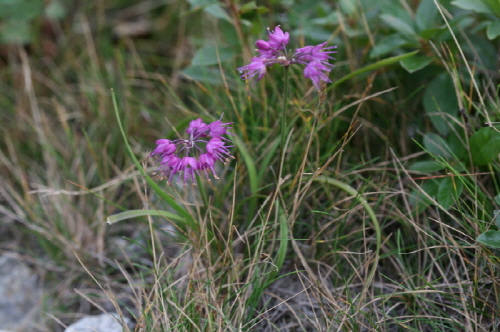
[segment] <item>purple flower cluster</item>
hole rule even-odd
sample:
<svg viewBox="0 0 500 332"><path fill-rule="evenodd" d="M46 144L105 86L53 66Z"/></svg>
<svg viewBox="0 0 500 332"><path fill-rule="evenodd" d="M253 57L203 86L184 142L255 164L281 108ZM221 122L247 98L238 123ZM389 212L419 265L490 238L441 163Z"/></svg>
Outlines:
<svg viewBox="0 0 500 332"><path fill-rule="evenodd" d="M268 29L269 37L269 41L259 40L255 43L257 48L256 51L261 54L252 58L250 64L237 69L242 73L241 79L249 79L256 76L259 81L265 74L268 66L278 64L286 67L292 64L305 64L304 77L310 79L318 90L321 90L320 81L331 83L331 81L328 77L328 73L335 67L327 61L330 59L336 60L328 54L337 52L331 50L338 46L325 47L326 42L315 46L307 46L296 49L294 53L290 55L286 48L289 41L289 32L283 32L278 25L273 32Z"/></svg>
<svg viewBox="0 0 500 332"><path fill-rule="evenodd" d="M204 172L210 181L209 172L213 174L214 178L218 179L214 167L215 162L219 160L226 164L232 157L228 148L233 146L225 144L232 142L222 135L233 135L227 132L228 126L232 123L222 123L221 119L209 124L204 123L199 117L198 119L191 121L185 132L189 135L189 139L180 139L176 140L160 139L156 141L157 148L150 155L156 157L157 161L159 176L166 179L168 184L171 184L174 177L178 172L185 186L187 182L195 183L195 175ZM203 150L201 144L205 145Z"/></svg>

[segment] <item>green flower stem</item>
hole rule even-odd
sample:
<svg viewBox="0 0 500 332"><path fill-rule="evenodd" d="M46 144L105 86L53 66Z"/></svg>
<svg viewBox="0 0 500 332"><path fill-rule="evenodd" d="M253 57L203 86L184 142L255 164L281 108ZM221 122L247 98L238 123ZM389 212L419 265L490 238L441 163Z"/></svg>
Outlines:
<svg viewBox="0 0 500 332"><path fill-rule="evenodd" d="M278 180L277 182L278 184L282 176L284 161L285 157L286 133L286 113L288 101L288 82L289 78L288 71L288 67L284 67L284 80L283 97L283 101L280 118L281 127L280 132L280 156L279 163Z"/></svg>

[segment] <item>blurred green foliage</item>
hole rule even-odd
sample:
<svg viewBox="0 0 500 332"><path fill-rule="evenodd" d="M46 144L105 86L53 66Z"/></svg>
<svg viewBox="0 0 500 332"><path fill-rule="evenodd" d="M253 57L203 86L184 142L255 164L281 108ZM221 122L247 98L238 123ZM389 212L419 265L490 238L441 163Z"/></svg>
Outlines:
<svg viewBox="0 0 500 332"><path fill-rule="evenodd" d="M65 1L0 0L0 44L32 44L37 43L44 20L63 20L63 41L52 59L38 57L37 49L31 49L29 63L36 76L34 89L45 115L49 144L37 136L36 123L30 121L28 98L16 84L2 86L2 118L7 139L0 144L7 151L7 141L19 145L9 150L20 155L13 170L29 168L12 187L26 190L25 197L33 197L31 182L55 189L76 190L66 182L67 178L91 189L131 170L111 112L109 88L114 87L133 152L145 158L158 137L172 138L196 117L213 118L225 112L225 120L233 122L238 160L224 171L234 175L238 188L233 191L233 175L209 188L210 204L217 208L209 211L216 221L231 205L236 224L242 229L254 227L260 218L256 212L274 183L275 157L278 145L274 136L275 112L282 99L280 70L253 86L240 81L236 68L245 64L254 53L254 40L266 37L266 28L280 25L292 34L290 48L326 42L339 48L310 156L303 155L319 95L310 89L310 82L299 81L297 71L292 71L292 97L289 104L293 134L291 134L290 163L295 166L308 159L307 172L320 168L339 151L338 159L320 171L350 182L364 194L384 220L383 232L403 234L405 250L416 250L424 242L430 246L448 248L448 243L423 240L406 220L431 211L444 211L445 218L457 214L464 223L451 225L467 234L485 232L477 241L490 246L498 241L498 231L489 229L495 204L500 204L500 191L496 182L499 173L500 133L495 123L500 120L498 109L499 0L338 0L338 1L286 0L286 1L217 1L217 0L84 2L77 18L68 18ZM340 260L336 254L359 241L368 241L372 235L358 236L355 224L363 218L352 213L336 215L356 207L345 201L345 195L329 187L312 187L291 235L298 239L313 239L304 245L311 246L314 258L324 256ZM69 196L61 205L59 220L43 197L36 204L26 199L27 210L35 206L30 217L50 233L61 234L59 242L40 232L41 251L56 262L95 242L95 234L106 233L98 228L102 216L117 212L114 206L103 204L102 212L95 207L100 204L83 196ZM103 196L128 209L142 209L125 180L119 190L104 191ZM116 24L145 18L150 24L146 35L118 37L112 33ZM399 173L389 164L402 156L407 177L400 188L394 183ZM4 71L7 82L19 80L14 69ZM67 227L81 213L82 224L90 227ZM402 270L423 265L412 262L408 254ZM424 229L435 231L427 213L423 223L430 222ZM44 162L45 152L58 163ZM164 208L155 196L151 204ZM390 235L387 237L387 250L393 243ZM321 220L325 210L333 216ZM381 93L367 101L365 95ZM137 232L135 224L127 232ZM483 178L471 174L489 174Z"/></svg>
<svg viewBox="0 0 500 332"><path fill-rule="evenodd" d="M39 27L43 18L51 20L59 19L63 18L66 12L62 4L56 0L47 2L43 0L0 0L0 44L28 44L37 38L40 31Z"/></svg>

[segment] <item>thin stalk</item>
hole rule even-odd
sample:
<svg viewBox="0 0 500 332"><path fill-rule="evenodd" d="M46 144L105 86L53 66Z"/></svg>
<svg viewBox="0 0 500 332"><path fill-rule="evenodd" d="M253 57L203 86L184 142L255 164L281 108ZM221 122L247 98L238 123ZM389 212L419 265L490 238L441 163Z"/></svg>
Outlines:
<svg viewBox="0 0 500 332"><path fill-rule="evenodd" d="M372 281L377 270L380 256L382 239L381 229L380 224L377 218L375 213L371 207L368 203L359 192L349 185L343 182L337 180L330 177L322 176L317 176L314 181L320 182L332 185L352 195L364 208L371 220L375 234L376 243L375 254L373 260L372 266L368 273L366 280L365 278L364 286L359 298L358 307L359 309L363 304L364 298L365 298L369 287Z"/></svg>
<svg viewBox="0 0 500 332"><path fill-rule="evenodd" d="M280 157L279 161L278 184L282 176L284 162L285 156L285 150L286 144L285 140L286 136L286 115L288 96L288 82L289 78L288 71L288 67L284 67L284 76L283 101L280 118L281 127L280 132Z"/></svg>

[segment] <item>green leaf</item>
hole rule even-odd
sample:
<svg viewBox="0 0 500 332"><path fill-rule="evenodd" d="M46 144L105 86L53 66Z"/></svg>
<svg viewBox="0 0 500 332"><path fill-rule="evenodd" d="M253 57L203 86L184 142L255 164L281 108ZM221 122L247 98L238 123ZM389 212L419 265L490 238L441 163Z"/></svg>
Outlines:
<svg viewBox="0 0 500 332"><path fill-rule="evenodd" d="M46 6L45 10L45 14L49 19L54 20L58 20L62 19L66 16L67 12L67 11L65 7L61 2L61 1L54 0L49 2Z"/></svg>
<svg viewBox="0 0 500 332"><path fill-rule="evenodd" d="M465 134L462 127L455 126L455 130L451 130L447 138L448 145L450 148L454 156L459 160L463 161L468 160L468 148L469 146L465 138ZM455 171L461 171L464 169L457 169L458 165L454 165Z"/></svg>
<svg viewBox="0 0 500 332"><path fill-rule="evenodd" d="M498 21L493 21L489 22L487 29L487 38L490 40L492 40L496 38L500 35L500 20Z"/></svg>
<svg viewBox="0 0 500 332"><path fill-rule="evenodd" d="M432 63L433 59L432 57L422 56L417 56L419 55L401 61L401 63L402 67L410 73L412 73L424 68L425 67Z"/></svg>
<svg viewBox="0 0 500 332"><path fill-rule="evenodd" d="M422 0L419 5L416 12L416 21L417 27L421 30L431 29L434 25L439 12L433 0Z"/></svg>
<svg viewBox="0 0 500 332"><path fill-rule="evenodd" d="M447 177L439 180L439 184L437 196L436 198L438 202L445 210L449 210L453 204L457 201L462 191L463 187L463 183L456 177Z"/></svg>
<svg viewBox="0 0 500 332"><path fill-rule="evenodd" d="M392 34L379 41L371 51L369 57L374 58L384 55L404 46L412 44L407 38L405 38L399 34ZM414 43L416 48L419 44Z"/></svg>
<svg viewBox="0 0 500 332"><path fill-rule="evenodd" d="M484 245L489 246L495 248L500 248L500 231L489 230L479 235L476 241Z"/></svg>
<svg viewBox="0 0 500 332"><path fill-rule="evenodd" d="M484 0L489 6L494 13L497 18L500 18L500 1L496 0Z"/></svg>
<svg viewBox="0 0 500 332"><path fill-rule="evenodd" d="M474 52L481 59L478 59L478 67L484 70L498 71L497 59L498 55L498 50L497 45L481 35L475 35L475 37L470 39L470 43L466 43L463 48L464 52Z"/></svg>
<svg viewBox="0 0 500 332"><path fill-rule="evenodd" d="M201 83L218 85L223 83L222 77L220 72L218 68L211 68L203 66L191 66L182 70L182 73L188 78Z"/></svg>
<svg viewBox="0 0 500 332"><path fill-rule="evenodd" d="M431 199L424 194L426 194L434 199L436 197L438 190L438 182L434 179L430 180L426 180L421 186L421 187L416 189L411 192L408 199L409 203L412 207L412 212L414 215L418 215L431 205L432 203Z"/></svg>
<svg viewBox="0 0 500 332"><path fill-rule="evenodd" d="M218 4L212 4L205 7L204 6L204 11L209 14L217 18L224 20L228 22L232 22L232 20L230 17L222 7Z"/></svg>
<svg viewBox="0 0 500 332"><path fill-rule="evenodd" d="M0 18L15 21L28 21L33 19L41 15L45 0L0 0Z"/></svg>
<svg viewBox="0 0 500 332"><path fill-rule="evenodd" d="M500 152L500 134L496 129L489 127L485 127L487 128L482 128L473 135L470 139L470 148L474 164L478 166L486 165L497 159Z"/></svg>
<svg viewBox="0 0 500 332"><path fill-rule="evenodd" d="M409 36L413 36L413 37L417 35L413 26L406 22L400 18L392 15L387 14L383 14L379 16L386 24L390 26L395 30L400 33Z"/></svg>
<svg viewBox="0 0 500 332"><path fill-rule="evenodd" d="M30 21L18 20L6 20L0 27L0 43L7 44L26 44L30 42L33 36L30 29L31 25Z"/></svg>
<svg viewBox="0 0 500 332"><path fill-rule="evenodd" d="M449 116L456 118L458 111L458 103L452 79L448 74L445 73L438 76L427 86L423 99L423 106L432 123L438 132L443 136L447 136L450 130L448 124L454 120L449 118Z"/></svg>
<svg viewBox="0 0 500 332"><path fill-rule="evenodd" d="M446 167L441 163L439 163L435 161L419 161L421 162L416 162L412 164L409 168L410 170L425 173L430 173L444 169Z"/></svg>
<svg viewBox="0 0 500 332"><path fill-rule="evenodd" d="M448 31L446 25L442 25L442 26L432 28L423 30L419 32L419 36L424 39L427 40L439 38L443 33Z"/></svg>
<svg viewBox="0 0 500 332"><path fill-rule="evenodd" d="M217 18L230 22L232 22L232 20L225 10L221 6L216 0L188 0L188 2L191 6L192 10L197 10L201 9L205 12Z"/></svg>
<svg viewBox="0 0 500 332"><path fill-rule="evenodd" d="M377 62L364 67L353 72L337 80L332 84L330 84L327 90L329 90L350 79L357 76L362 74L388 65L393 64L410 57L415 55L420 51L415 51L407 53L401 55L384 59Z"/></svg>
<svg viewBox="0 0 500 332"><path fill-rule="evenodd" d="M234 56L234 51L230 48L211 46L207 46L198 50L195 54L191 62L191 66L203 66L216 65L217 63L226 61L230 59Z"/></svg>
<svg viewBox="0 0 500 332"><path fill-rule="evenodd" d="M106 223L111 224L124 220L140 217L147 216L160 216L169 219L177 221L184 221L184 218L176 214L169 212L165 211L149 210L131 210L112 215L108 217Z"/></svg>
<svg viewBox="0 0 500 332"><path fill-rule="evenodd" d="M263 14L269 11L270 10L266 7L262 6L257 6L254 0L251 2L247 3L240 7L240 10L239 10L241 14L245 14L250 12L254 12L254 11L258 14Z"/></svg>
<svg viewBox="0 0 500 332"><path fill-rule="evenodd" d="M438 135L434 133L427 133L423 139L423 144L425 148L428 152L434 156L438 156L448 160L451 159L452 155L451 150L446 142L443 138Z"/></svg>
<svg viewBox="0 0 500 332"><path fill-rule="evenodd" d="M454 0L456 1L452 1L452 4L463 9L467 10L471 10L477 12L477 13L494 14L488 5L488 4L480 0Z"/></svg>
<svg viewBox="0 0 500 332"><path fill-rule="evenodd" d="M315 18L310 20L311 25L323 26L327 26L338 25L339 23L339 11L334 11L330 12L327 16Z"/></svg>
<svg viewBox="0 0 500 332"><path fill-rule="evenodd" d="M500 210L494 210L494 218L496 226L500 229Z"/></svg>
<svg viewBox="0 0 500 332"><path fill-rule="evenodd" d="M348 16L350 16L356 14L358 11L358 1L356 0L339 0L338 3L339 9L342 10L340 11Z"/></svg>
<svg viewBox="0 0 500 332"><path fill-rule="evenodd" d="M250 189L252 194L256 194L258 191L259 182L257 176L257 170L255 162L255 159L249 151L247 146L242 139L238 136L234 136L233 141L238 150L242 157L244 163L245 163L249 178L250 185Z"/></svg>

